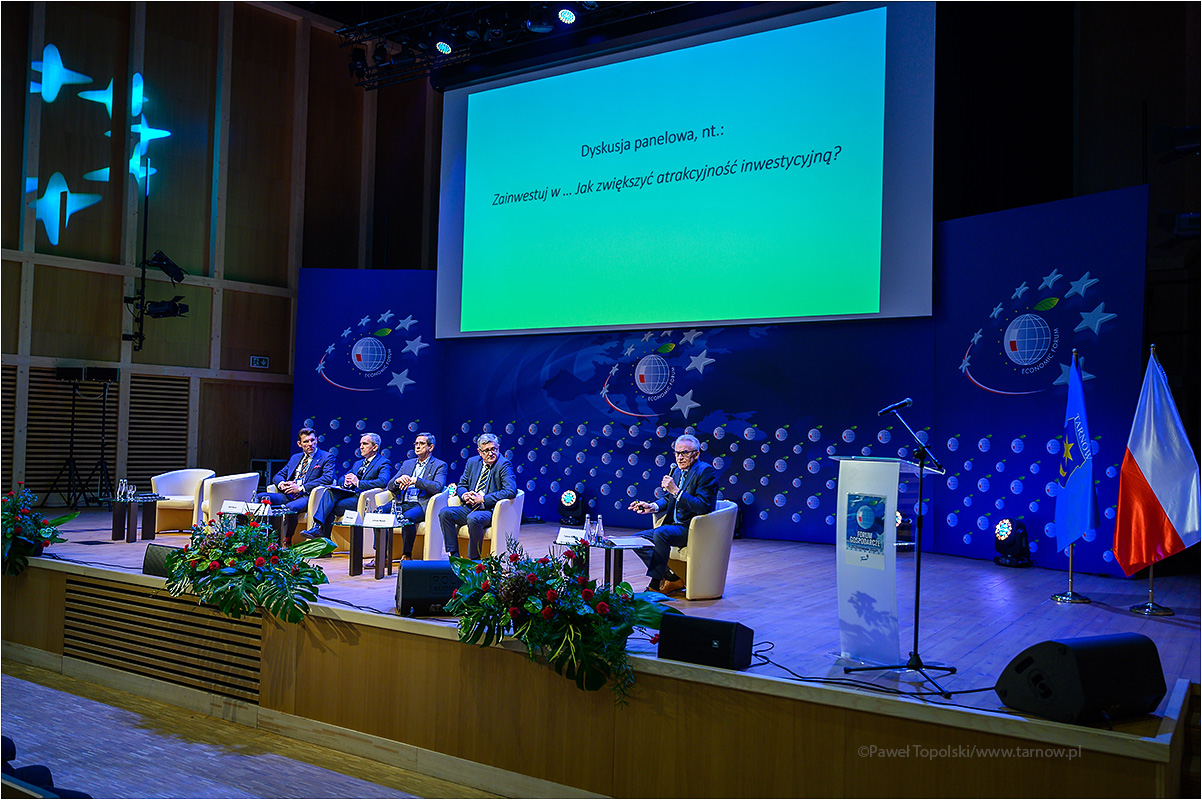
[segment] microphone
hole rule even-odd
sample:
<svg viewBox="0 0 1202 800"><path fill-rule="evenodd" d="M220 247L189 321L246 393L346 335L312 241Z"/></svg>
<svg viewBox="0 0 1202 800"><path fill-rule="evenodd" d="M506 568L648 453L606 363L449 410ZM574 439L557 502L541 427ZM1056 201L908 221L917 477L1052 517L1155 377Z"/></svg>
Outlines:
<svg viewBox="0 0 1202 800"><path fill-rule="evenodd" d="M907 397L902 400L887 406L879 411L878 412L878 416L883 416L894 411L911 406L913 402L912 398Z"/></svg>

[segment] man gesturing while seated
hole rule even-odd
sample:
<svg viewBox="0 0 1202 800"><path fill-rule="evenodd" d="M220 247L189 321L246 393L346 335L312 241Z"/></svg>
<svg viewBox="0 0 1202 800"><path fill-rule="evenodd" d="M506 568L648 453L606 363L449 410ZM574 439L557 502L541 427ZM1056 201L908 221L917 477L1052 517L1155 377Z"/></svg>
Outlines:
<svg viewBox="0 0 1202 800"><path fill-rule="evenodd" d="M469 457L455 491L462 506L449 506L441 511L439 515L446 550L449 556L459 557L458 528L466 523L469 533L469 559L478 560L485 529L491 524L493 508L499 500L516 498L517 494L517 482L511 462L500 454L498 438L494 434L484 433L477 440L478 456ZM495 552L501 552L502 543L494 543Z"/></svg>
<svg viewBox="0 0 1202 800"><path fill-rule="evenodd" d="M671 547L687 545L689 521L695 516L711 513L715 509L717 492L717 474L711 466L699 461L700 443L693 435L683 434L674 441L675 466L660 482L665 496L653 502L637 500L630 504L629 509L642 514L664 513L663 524L658 527L635 534L651 540L652 545L635 551L647 567L647 574L651 579L648 590L666 593L684 590L685 582L668 569L668 560Z"/></svg>

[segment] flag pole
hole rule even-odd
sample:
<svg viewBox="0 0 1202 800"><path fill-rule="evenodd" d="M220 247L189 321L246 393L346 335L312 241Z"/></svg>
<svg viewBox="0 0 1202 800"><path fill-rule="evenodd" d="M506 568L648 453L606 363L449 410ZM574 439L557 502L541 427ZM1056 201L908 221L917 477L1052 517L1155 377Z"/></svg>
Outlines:
<svg viewBox="0 0 1202 800"><path fill-rule="evenodd" d="M1134 605L1128 608L1130 612L1147 616L1173 616L1174 612L1171 608L1163 606L1154 602L1153 595L1153 578L1154 564L1149 565L1148 586L1148 599L1146 603Z"/></svg>
<svg viewBox="0 0 1202 800"><path fill-rule="evenodd" d="M1068 581L1068 588L1067 592L1052 595L1050 598L1059 603L1085 604L1091 602L1090 598L1075 592L1073 589L1073 559L1075 546L1075 542L1068 547L1069 558Z"/></svg>

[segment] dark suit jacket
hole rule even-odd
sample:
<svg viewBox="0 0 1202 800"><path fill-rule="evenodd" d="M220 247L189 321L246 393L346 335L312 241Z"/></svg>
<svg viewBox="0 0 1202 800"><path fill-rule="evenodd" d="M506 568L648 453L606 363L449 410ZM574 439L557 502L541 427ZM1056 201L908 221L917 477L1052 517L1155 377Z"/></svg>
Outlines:
<svg viewBox="0 0 1202 800"><path fill-rule="evenodd" d="M366 472L359 480L357 489L348 489L342 488L342 482L339 478L339 488L342 492L357 496L365 491L382 489L386 488L391 471L390 460L379 451L370 463ZM358 459L352 466L350 471L358 474L364 463L364 459Z"/></svg>
<svg viewBox="0 0 1202 800"><path fill-rule="evenodd" d="M424 504L432 497L445 489L449 465L431 455L421 477L416 480L415 487L418 491L420 503ZM396 500L403 500L403 493L399 494L394 482L402 475L414 475L418 462L416 458L409 458L404 461L389 481L387 488L392 491Z"/></svg>
<svg viewBox="0 0 1202 800"><path fill-rule="evenodd" d="M717 472L709 465L698 460L690 469L686 479L682 484L680 470L674 465L669 473L677 483L679 491L676 499L666 496L655 501L659 511L665 514L663 524L667 525L675 524L674 513L679 505L681 524L687 525L694 516L710 513L715 509L718 484Z"/></svg>
<svg viewBox="0 0 1202 800"><path fill-rule="evenodd" d="M502 456L498 456L497 460L493 465L484 488L484 508L491 510L499 500L515 498L517 493L517 481L511 462ZM464 472L457 485L456 493L461 499L465 492L474 491L484 466L482 457L477 455L468 459L465 465Z"/></svg>
<svg viewBox="0 0 1202 800"><path fill-rule="evenodd" d="M334 481L335 458L333 454L319 448L314 451L307 473L300 479L304 486L305 493L309 493L317 486L330 484ZM273 482L277 487L280 483L291 480L304 455L303 451L293 455L284 467L273 476Z"/></svg>

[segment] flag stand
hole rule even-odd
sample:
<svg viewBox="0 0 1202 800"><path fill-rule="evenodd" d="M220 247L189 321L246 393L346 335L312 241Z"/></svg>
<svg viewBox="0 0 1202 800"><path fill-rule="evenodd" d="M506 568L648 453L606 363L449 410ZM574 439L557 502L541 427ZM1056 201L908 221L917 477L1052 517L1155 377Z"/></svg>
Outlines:
<svg viewBox="0 0 1202 800"><path fill-rule="evenodd" d="M1153 602L1153 574L1154 564L1149 566L1148 602L1128 607L1130 612L1147 616L1173 616L1174 612L1172 609Z"/></svg>
<svg viewBox="0 0 1202 800"><path fill-rule="evenodd" d="M1085 604L1091 602L1090 598L1075 592L1073 589L1073 559L1075 547L1075 542L1069 546L1068 592L1053 594L1050 598L1059 603Z"/></svg>

